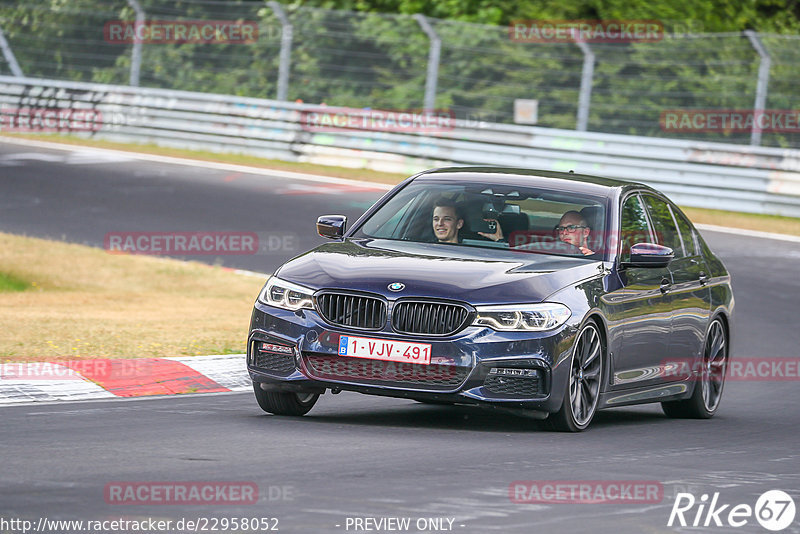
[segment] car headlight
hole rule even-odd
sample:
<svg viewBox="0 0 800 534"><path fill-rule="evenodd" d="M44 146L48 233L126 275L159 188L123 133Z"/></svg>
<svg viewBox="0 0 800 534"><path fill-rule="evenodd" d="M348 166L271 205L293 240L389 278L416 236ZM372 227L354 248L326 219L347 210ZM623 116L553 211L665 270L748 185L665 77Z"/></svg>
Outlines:
<svg viewBox="0 0 800 534"><path fill-rule="evenodd" d="M309 309L313 309L313 305L312 296L314 291L310 289L286 281L273 276L268 279L257 300L265 304L293 311L304 308Z"/></svg>
<svg viewBox="0 0 800 534"><path fill-rule="evenodd" d="M565 323L571 315L570 309L562 304L552 303L541 303L537 304L505 305L476 306L477 315L472 325L486 326L499 331L544 331L556 328Z"/></svg>

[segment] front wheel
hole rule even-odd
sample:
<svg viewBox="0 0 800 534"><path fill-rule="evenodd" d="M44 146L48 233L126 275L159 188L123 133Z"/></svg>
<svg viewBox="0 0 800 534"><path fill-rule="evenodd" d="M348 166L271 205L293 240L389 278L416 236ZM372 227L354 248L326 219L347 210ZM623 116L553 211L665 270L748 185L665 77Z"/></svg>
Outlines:
<svg viewBox="0 0 800 534"><path fill-rule="evenodd" d="M695 386L692 396L686 400L662 402L662 409L668 417L677 418L684 418L707 419L712 417L718 409L722 394L728 359L727 338L725 328L719 319L715 319L710 326L706 338L701 369L699 375L695 375L695 379L700 381Z"/></svg>
<svg viewBox="0 0 800 534"><path fill-rule="evenodd" d="M254 393L258 403L262 410L268 413L279 415L302 416L309 412L319 398L319 394L315 393L306 393L266 391L261 388L259 383L253 382Z"/></svg>
<svg viewBox="0 0 800 534"><path fill-rule="evenodd" d="M573 350L567 388L560 410L549 416L548 421L555 430L567 432L580 432L587 428L593 418L597 408L602 380L604 352L601 336L596 325L591 322L583 327L577 337Z"/></svg>

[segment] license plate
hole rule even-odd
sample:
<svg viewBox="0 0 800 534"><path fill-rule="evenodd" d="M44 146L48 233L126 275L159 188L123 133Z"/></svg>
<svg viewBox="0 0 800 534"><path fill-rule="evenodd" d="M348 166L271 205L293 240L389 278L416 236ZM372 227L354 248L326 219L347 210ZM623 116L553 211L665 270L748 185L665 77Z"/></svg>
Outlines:
<svg viewBox="0 0 800 534"><path fill-rule="evenodd" d="M340 336L339 355L352 357L429 365L431 358L431 345L427 344L351 336Z"/></svg>

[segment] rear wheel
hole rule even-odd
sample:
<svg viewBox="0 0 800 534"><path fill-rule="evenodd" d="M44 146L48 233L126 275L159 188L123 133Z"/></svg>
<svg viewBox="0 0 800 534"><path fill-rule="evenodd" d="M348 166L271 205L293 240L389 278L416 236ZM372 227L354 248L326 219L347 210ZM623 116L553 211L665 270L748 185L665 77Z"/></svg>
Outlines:
<svg viewBox="0 0 800 534"><path fill-rule="evenodd" d="M662 409L667 416L675 418L693 418L706 419L710 418L716 413L721 399L728 360L727 338L725 328L720 319L716 319L710 324L704 347L704 352L699 375L695 375L695 379L699 381L695 386L694 392L688 400L661 402Z"/></svg>
<svg viewBox="0 0 800 534"><path fill-rule="evenodd" d="M261 388L259 383L253 382L255 396L260 407L266 412L278 415L303 416L312 408L319 398L319 394L315 393L306 393L266 391Z"/></svg>
<svg viewBox="0 0 800 534"><path fill-rule="evenodd" d="M587 428L595 414L599 398L602 379L604 351L600 334L596 325L592 321L583 327L578 335L573 350L567 390L560 410L556 413L549 416L548 420L554 429L567 432L579 432Z"/></svg>

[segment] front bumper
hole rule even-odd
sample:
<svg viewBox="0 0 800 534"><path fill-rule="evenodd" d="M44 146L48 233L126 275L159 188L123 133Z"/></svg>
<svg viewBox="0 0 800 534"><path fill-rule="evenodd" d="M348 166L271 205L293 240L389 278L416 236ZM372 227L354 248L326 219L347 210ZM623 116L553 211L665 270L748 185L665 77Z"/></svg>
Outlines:
<svg viewBox="0 0 800 534"><path fill-rule="evenodd" d="M569 369L569 356L578 326L570 321L559 329L547 332L498 332L486 327L471 326L452 336L445 337L399 334L390 330L366 331L329 326L314 310L288 311L257 302L252 313L247 349L247 366L252 379L266 389L297 391L345 390L377 395L470 404L492 405L505 408L519 408L548 412L555 412L561 407ZM346 335L431 344L431 365L424 365L338 356L339 335Z"/></svg>

